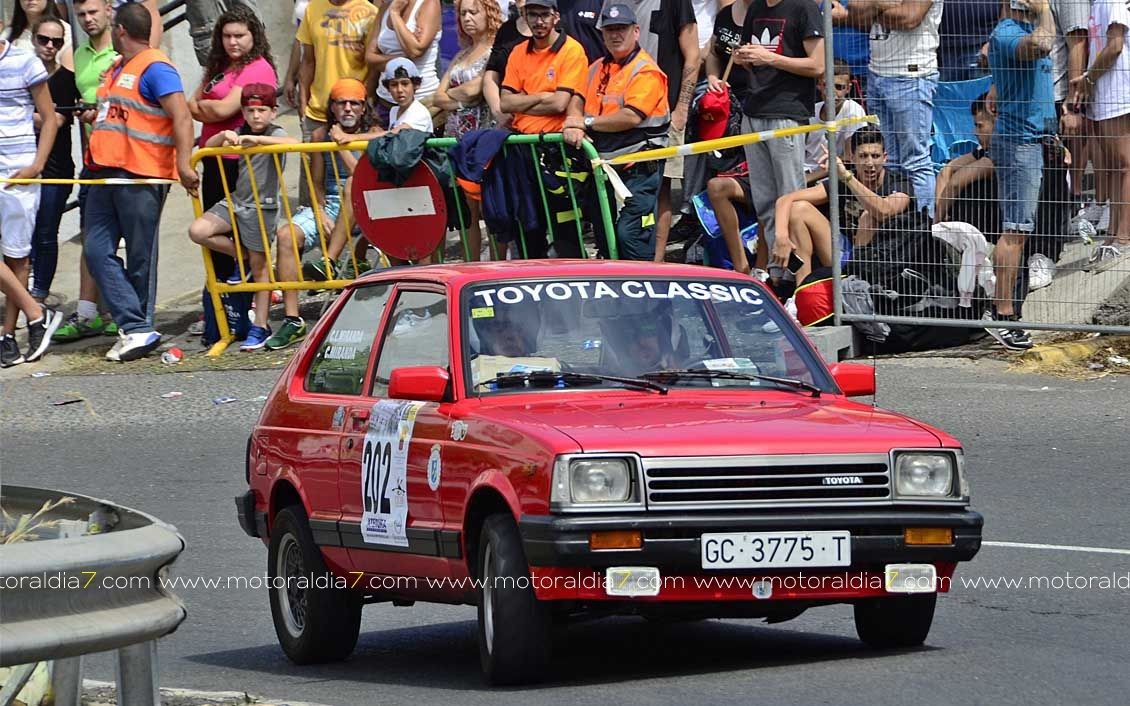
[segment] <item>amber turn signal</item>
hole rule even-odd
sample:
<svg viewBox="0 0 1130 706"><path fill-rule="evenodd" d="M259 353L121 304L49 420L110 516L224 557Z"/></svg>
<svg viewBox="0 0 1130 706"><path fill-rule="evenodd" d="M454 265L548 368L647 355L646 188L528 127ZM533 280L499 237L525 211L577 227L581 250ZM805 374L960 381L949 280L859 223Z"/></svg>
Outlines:
<svg viewBox="0 0 1130 706"><path fill-rule="evenodd" d="M595 550L622 549L639 549L642 545L642 537L640 531L602 531L590 533L590 549Z"/></svg>
<svg viewBox="0 0 1130 706"><path fill-rule="evenodd" d="M951 528L905 528L904 533L904 540L907 545L949 545L953 543L953 532Z"/></svg>

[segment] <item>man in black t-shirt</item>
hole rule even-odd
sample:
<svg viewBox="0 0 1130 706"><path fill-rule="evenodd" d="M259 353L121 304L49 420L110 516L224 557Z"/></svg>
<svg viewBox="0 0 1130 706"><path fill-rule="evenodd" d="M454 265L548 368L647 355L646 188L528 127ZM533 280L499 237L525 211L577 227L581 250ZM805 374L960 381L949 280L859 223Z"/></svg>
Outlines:
<svg viewBox="0 0 1130 706"><path fill-rule="evenodd" d="M865 126L852 136L852 154L858 177L837 158L840 180L839 208L840 230L856 246L868 245L884 222L897 215L914 211L912 188L904 177L885 168L887 156L881 131L872 126ZM784 195L776 203L776 236L771 253L771 263L784 268L793 250L805 264L795 275L798 283L803 281L815 266L813 256L824 266L832 266L832 237L830 221L819 208L830 202L828 185L826 181L820 184Z"/></svg>
<svg viewBox="0 0 1130 706"><path fill-rule="evenodd" d="M736 50L734 71L746 72L746 80L740 96L745 114L744 131L748 133L795 127L807 123L813 113L816 88L815 79L824 72L824 43L820 10L813 0L755 0L747 12L742 35L743 44ZM776 233L788 231L777 226L774 209L779 197L802 189L805 183L804 168L805 140L803 134L750 144L745 147L753 204L768 246L773 252ZM786 271L774 266L770 273L775 279L784 277Z"/></svg>
<svg viewBox="0 0 1130 706"><path fill-rule="evenodd" d="M605 53L604 38L596 25L602 9L602 0L558 0L558 6L560 15L559 30L576 40L581 44L585 51L589 64L603 57Z"/></svg>
<svg viewBox="0 0 1130 706"><path fill-rule="evenodd" d="M498 29L483 75L483 91L484 99L491 111L497 128L507 128L511 120L511 115L501 111L500 100L500 87L511 51L517 44L530 38L531 31L521 11L525 4L525 0L516 0L510 18Z"/></svg>

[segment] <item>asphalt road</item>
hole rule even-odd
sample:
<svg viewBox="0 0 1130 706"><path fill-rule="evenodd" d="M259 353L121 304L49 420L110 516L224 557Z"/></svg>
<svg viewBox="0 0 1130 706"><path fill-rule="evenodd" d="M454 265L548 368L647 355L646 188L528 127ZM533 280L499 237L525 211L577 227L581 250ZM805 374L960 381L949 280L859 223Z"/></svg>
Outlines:
<svg viewBox="0 0 1130 706"><path fill-rule="evenodd" d="M160 646L162 685L201 689L245 690L253 694L338 705L455 702L462 704L601 703L867 703L871 704L1036 703L1127 703L1130 686L1130 589L1101 589L1096 579L1089 588L1010 588L960 585L940 600L933 631L923 649L883 654L869 652L856 640L849 607L818 608L791 622L769 627L757 621L714 621L660 627L634 618L598 621L571 628L556 645L556 681L535 689L486 690L478 672L472 607L369 607L356 654L341 665L297 669L288 663L276 644L264 591L185 588L189 620ZM1082 382L1015 374L992 362L911 360L880 363L878 402L943 427L965 442L975 507L985 515L987 541L1118 548L1123 554L987 545L974 561L958 568L963 579L1113 576L1130 582L1130 497L1125 474L1130 453L1130 376ZM231 498L241 491L243 442L276 372L26 378L0 388L3 481L61 488L104 497L154 514L176 525L189 541L176 575L215 577L260 575L265 571L266 549L240 532ZM107 657L89 659L87 677L113 680L113 669ZM210 400L225 393L243 401L216 407ZM86 401L62 406L50 402L82 397ZM173 389L185 393L178 399L159 398Z"/></svg>

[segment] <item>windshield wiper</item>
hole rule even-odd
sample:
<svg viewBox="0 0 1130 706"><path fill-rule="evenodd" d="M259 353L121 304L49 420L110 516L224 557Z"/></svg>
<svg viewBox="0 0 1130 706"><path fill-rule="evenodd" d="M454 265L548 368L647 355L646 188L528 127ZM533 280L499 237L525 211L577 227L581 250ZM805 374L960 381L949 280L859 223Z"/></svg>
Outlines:
<svg viewBox="0 0 1130 706"><path fill-rule="evenodd" d="M820 397L822 390L817 386L801 380L750 373L745 373L723 370L697 369L669 369L646 373L640 376L643 380L655 378L674 382L681 378L716 379L763 381L810 392L814 398Z"/></svg>
<svg viewBox="0 0 1130 706"><path fill-rule="evenodd" d="M667 394L669 388L661 384L638 378L632 378L590 373L542 371L532 371L520 373L500 373L494 378L478 382L472 387L477 388L489 385L495 385L499 388L520 386L529 383L535 386L551 386L561 383L587 383L610 382L618 383L628 387L644 390L650 390L663 394Z"/></svg>

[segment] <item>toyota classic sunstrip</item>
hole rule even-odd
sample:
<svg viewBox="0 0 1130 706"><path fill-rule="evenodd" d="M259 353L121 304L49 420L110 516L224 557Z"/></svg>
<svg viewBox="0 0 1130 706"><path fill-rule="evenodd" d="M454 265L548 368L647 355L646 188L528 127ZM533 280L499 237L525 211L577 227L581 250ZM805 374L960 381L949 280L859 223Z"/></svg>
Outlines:
<svg viewBox="0 0 1130 706"><path fill-rule="evenodd" d="M734 273L699 267L618 261L531 261L399 268L364 277L345 290L280 376L247 443L247 492L235 499L242 529L267 544L271 607L279 643L296 664L347 658L356 644L363 604L426 602L477 605L481 667L492 684L536 680L549 666L553 626L579 617L629 613L659 620L733 617L788 620L817 605L851 604L859 638L876 648L919 646L929 634L938 592L945 592L958 562L971 559L980 548L982 517L971 509L962 448L954 438L925 424L848 398L874 393L874 368L856 363L825 364L799 328L762 284Z"/></svg>

